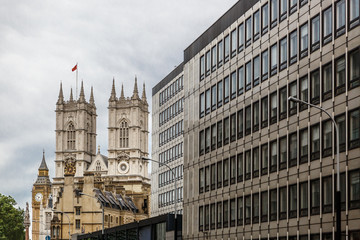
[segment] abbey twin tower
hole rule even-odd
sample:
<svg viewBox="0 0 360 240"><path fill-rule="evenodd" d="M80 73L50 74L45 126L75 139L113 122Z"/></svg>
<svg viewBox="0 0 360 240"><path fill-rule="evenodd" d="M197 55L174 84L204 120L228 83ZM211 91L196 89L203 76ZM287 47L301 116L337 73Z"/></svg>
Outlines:
<svg viewBox="0 0 360 240"><path fill-rule="evenodd" d="M64 215L70 216L70 227L71 233L80 233L96 231L102 229L101 211L103 206L105 217L105 227L110 227L144 219L149 217L150 196L151 192L150 181L148 174L148 117L149 113L144 84L141 97L138 90L136 77L132 97L125 97L122 85L120 97L117 97L114 79L111 91L108 108L108 156L102 155L96 144L96 125L97 117L94 96L92 87L89 101L85 100L84 87L82 82L78 99L74 99L71 89L69 100L65 101L61 84L58 99L56 106L56 128L55 175L52 182L48 180L49 178L44 155L40 166L38 179L46 179L47 181L38 181L34 184L32 193L33 219L33 234L32 239L42 239L41 234L51 235L52 239L66 238L69 231L68 222ZM46 209L50 209L51 217L46 213Z"/></svg>

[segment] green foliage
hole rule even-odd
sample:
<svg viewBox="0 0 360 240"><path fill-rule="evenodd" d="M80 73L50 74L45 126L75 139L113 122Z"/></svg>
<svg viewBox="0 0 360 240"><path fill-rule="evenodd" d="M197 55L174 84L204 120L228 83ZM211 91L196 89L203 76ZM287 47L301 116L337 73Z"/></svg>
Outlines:
<svg viewBox="0 0 360 240"><path fill-rule="evenodd" d="M24 227L23 223L24 219L24 210L15 207L16 201L10 196L5 196L0 193L0 240L20 240L25 238Z"/></svg>

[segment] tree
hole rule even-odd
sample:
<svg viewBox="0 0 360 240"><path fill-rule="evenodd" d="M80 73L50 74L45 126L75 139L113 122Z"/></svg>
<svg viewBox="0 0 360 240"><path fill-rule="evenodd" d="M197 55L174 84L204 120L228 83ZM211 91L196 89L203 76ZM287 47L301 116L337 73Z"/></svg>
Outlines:
<svg viewBox="0 0 360 240"><path fill-rule="evenodd" d="M0 240L21 240L25 238L24 227L23 220L24 222L24 210L19 207L17 208L14 206L18 203L10 196L5 196L0 193Z"/></svg>

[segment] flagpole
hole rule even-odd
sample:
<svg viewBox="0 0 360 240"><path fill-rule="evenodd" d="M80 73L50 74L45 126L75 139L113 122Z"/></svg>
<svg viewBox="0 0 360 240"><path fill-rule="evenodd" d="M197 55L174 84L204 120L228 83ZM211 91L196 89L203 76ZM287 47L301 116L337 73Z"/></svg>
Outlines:
<svg viewBox="0 0 360 240"><path fill-rule="evenodd" d="M78 98L78 63L76 63L77 68L76 69L76 101Z"/></svg>

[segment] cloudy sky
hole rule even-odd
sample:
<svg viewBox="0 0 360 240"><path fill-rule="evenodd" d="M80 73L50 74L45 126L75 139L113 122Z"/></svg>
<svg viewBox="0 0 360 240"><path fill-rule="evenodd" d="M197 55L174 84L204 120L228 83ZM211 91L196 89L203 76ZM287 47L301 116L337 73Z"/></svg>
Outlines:
<svg viewBox="0 0 360 240"><path fill-rule="evenodd" d="M0 193L13 196L20 206L24 209L26 201L31 202L31 187L36 178L44 149L48 166L52 178L54 173L55 127L55 105L58 96L60 81L63 85L65 99L68 99L71 87L76 88L75 74L70 69L79 62L79 79L84 81L85 94L88 101L91 86L94 87L95 102L97 107L97 144L101 146L102 152L106 154L107 144L107 109L113 76L116 82L116 90L119 95L122 82L125 88L125 95L130 96L133 90L134 76L137 75L140 91L145 82L148 100L151 104L151 89L183 60L183 50L231 7L236 0L123 0L84 0L70 1L20 0L14 1L2 0L0 13Z"/></svg>

